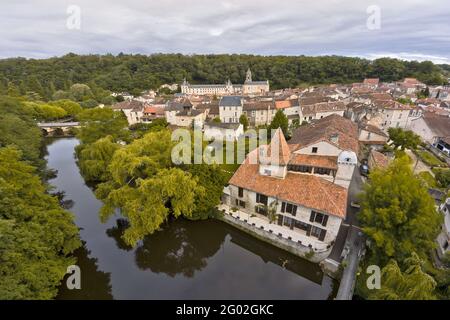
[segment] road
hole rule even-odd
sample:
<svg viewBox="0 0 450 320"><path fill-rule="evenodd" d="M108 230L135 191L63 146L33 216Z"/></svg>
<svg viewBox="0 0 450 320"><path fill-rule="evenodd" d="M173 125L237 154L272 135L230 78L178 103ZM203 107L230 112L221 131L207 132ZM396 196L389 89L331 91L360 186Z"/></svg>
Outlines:
<svg viewBox="0 0 450 320"><path fill-rule="evenodd" d="M345 258L346 266L343 271L338 292L335 300L351 300L352 298L355 284L357 270L364 245L365 240L362 232L359 226L357 216L359 209L351 206L351 202L358 202L358 196L361 191L364 184L365 178L360 175L359 168L356 168L353 175L348 191L347 215L345 220L340 229L347 228L347 236L341 246L348 251L347 257Z"/></svg>

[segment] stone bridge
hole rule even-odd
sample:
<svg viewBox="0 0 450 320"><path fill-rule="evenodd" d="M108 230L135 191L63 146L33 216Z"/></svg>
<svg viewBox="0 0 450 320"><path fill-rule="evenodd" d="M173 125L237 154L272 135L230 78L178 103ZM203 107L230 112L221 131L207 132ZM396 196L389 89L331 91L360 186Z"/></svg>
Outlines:
<svg viewBox="0 0 450 320"><path fill-rule="evenodd" d="M39 128L43 131L44 136L55 135L65 135L69 133L72 128L77 128L80 126L79 122L51 122L49 123L39 123L37 124Z"/></svg>

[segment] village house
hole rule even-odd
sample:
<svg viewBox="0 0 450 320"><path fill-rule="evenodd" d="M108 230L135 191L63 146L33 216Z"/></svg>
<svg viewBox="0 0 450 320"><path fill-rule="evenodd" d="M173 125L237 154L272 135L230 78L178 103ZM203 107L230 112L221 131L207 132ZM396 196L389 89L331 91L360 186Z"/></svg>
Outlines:
<svg viewBox="0 0 450 320"><path fill-rule="evenodd" d="M132 124L140 123L144 113L145 104L142 102L135 100L127 100L116 104L112 106L112 109L116 111L122 111L125 115L127 119L129 125L134 125Z"/></svg>
<svg viewBox="0 0 450 320"><path fill-rule="evenodd" d="M324 118L312 121L309 125L302 126L296 129L293 133L289 143L292 148L297 150L293 153L302 155L296 160L296 164L300 166L299 170L305 173L318 174L324 179L348 188L353 175L353 172L357 164L357 156L359 151L358 130L358 126L351 121L336 114L332 114ZM328 167L314 168L315 161L319 161L323 166L326 162Z"/></svg>
<svg viewBox="0 0 450 320"><path fill-rule="evenodd" d="M263 125L270 124L272 120L275 115L276 111L275 105L273 101L256 101L252 102L244 102L243 109L243 113L247 116L250 125L255 127Z"/></svg>
<svg viewBox="0 0 450 320"><path fill-rule="evenodd" d="M144 108L142 117L141 118L141 122L144 123L150 123L157 119L165 118L165 111L163 107L149 106L148 106Z"/></svg>
<svg viewBox="0 0 450 320"><path fill-rule="evenodd" d="M220 99L219 105L219 115L221 122L226 123L239 123L239 119L242 114L243 110L243 100L242 96L225 96Z"/></svg>
<svg viewBox="0 0 450 320"><path fill-rule="evenodd" d="M277 129L269 145L261 146L250 153L245 161L235 173L229 182L229 186L224 189L223 204L225 211L236 219L244 221L249 229L255 232L266 232L269 239L272 233L291 247L303 248L304 252L311 251L318 254L319 260L325 259L329 254L334 243L341 224L346 215L347 197L347 187L332 181L338 179L341 170L345 172L344 176L349 174L348 169L341 166L355 167L356 163L356 156L354 152L338 152L338 146L330 142L328 148L325 141L312 139L312 143L293 145L288 145L281 130ZM253 163L251 159L259 160Z"/></svg>
<svg viewBox="0 0 450 320"><path fill-rule="evenodd" d="M363 80L363 86L374 90L378 87L379 83L379 79L377 78L367 78Z"/></svg>
<svg viewBox="0 0 450 320"><path fill-rule="evenodd" d="M298 99L290 99L288 100L276 100L275 102L275 106L276 110L282 110L288 119L289 126L295 120L300 120L300 108Z"/></svg>
<svg viewBox="0 0 450 320"><path fill-rule="evenodd" d="M450 116L441 116L441 115L429 112L424 112L424 114L420 117L411 121L409 128L411 130L422 138L422 140L434 145L438 144L440 140L446 137L450 137Z"/></svg>
<svg viewBox="0 0 450 320"><path fill-rule="evenodd" d="M224 141L237 141L244 133L244 129L242 124L238 123L219 123L213 121L204 123L204 139L208 141L214 140L218 139Z"/></svg>
<svg viewBox="0 0 450 320"><path fill-rule="evenodd" d="M367 123L359 123L359 142L365 146L369 147L371 149L380 149L389 141L389 136L382 130L378 127Z"/></svg>
<svg viewBox="0 0 450 320"><path fill-rule="evenodd" d="M387 100L383 101L379 100L375 100L374 104L378 111L378 113L373 115L372 118L367 122L370 124L378 127L387 132L388 128L400 128L407 129L410 125L413 120L418 118L422 115L422 111L420 108L412 106L402 104L392 100Z"/></svg>
<svg viewBox="0 0 450 320"><path fill-rule="evenodd" d="M329 102L320 102L312 104L307 104L301 103L299 113L299 117L301 122L309 122L313 120L320 119L324 118L332 114L336 114L344 117L344 113L347 109L344 102L340 101L331 101Z"/></svg>
<svg viewBox="0 0 450 320"><path fill-rule="evenodd" d="M368 164L369 170L372 170L377 168L381 169L385 169L389 164L389 158L385 155L375 150L371 150L369 154L368 160Z"/></svg>
<svg viewBox="0 0 450 320"><path fill-rule="evenodd" d="M171 125L179 127L190 127L203 128L203 124L206 118L206 113L202 110L198 110L194 109L191 103L188 99L183 99L180 101L170 101L165 109L165 114L167 122Z"/></svg>

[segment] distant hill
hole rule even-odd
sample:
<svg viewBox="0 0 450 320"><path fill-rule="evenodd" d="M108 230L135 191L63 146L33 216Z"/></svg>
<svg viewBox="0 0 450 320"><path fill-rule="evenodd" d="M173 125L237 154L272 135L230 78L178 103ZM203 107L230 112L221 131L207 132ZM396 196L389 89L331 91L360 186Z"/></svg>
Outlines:
<svg viewBox="0 0 450 320"><path fill-rule="evenodd" d="M361 82L364 77L377 77L384 81L400 80L405 77L415 77L428 84L441 84L444 80L441 74L450 72L449 65L438 66L430 62L405 61L388 58L383 58L372 61L359 58L336 56L322 56L318 57L298 56L219 55L188 55L174 54L132 55L120 54L116 56L110 55L82 55L68 54L64 56L46 59L36 59L14 58L0 60L0 93L7 91L8 85L14 86L23 94L29 91L36 92L46 99L50 99L56 91L69 89L72 84L79 83L88 84L94 92L105 90L116 91L128 91L135 94L147 89L155 89L165 83L180 83L185 77L192 83L224 83L228 78L234 83L242 83L245 77L245 72L250 66L254 80L269 80L272 89L314 84Z"/></svg>

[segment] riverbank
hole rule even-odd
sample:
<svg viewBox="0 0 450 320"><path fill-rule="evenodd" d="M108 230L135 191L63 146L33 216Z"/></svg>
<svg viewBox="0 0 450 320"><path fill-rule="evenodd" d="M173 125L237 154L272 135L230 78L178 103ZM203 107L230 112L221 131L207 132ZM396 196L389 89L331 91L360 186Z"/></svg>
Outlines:
<svg viewBox="0 0 450 320"><path fill-rule="evenodd" d="M76 223L80 228L80 236L84 243L83 248L76 252L82 276L82 290L70 290L60 289L58 299L329 299L335 296L337 288L336 282L322 272L319 266L274 247L222 222L211 219L202 221L173 220L163 225L161 229L143 240L134 248L127 246L121 239L123 229L119 216L113 216L104 225L100 222L98 211L102 205L80 175L74 156L74 149L78 142L76 138L64 138L51 141L48 147L48 168L59 170L57 177L49 181L59 191L65 191L67 199L73 200L73 205L70 209L75 216Z"/></svg>

